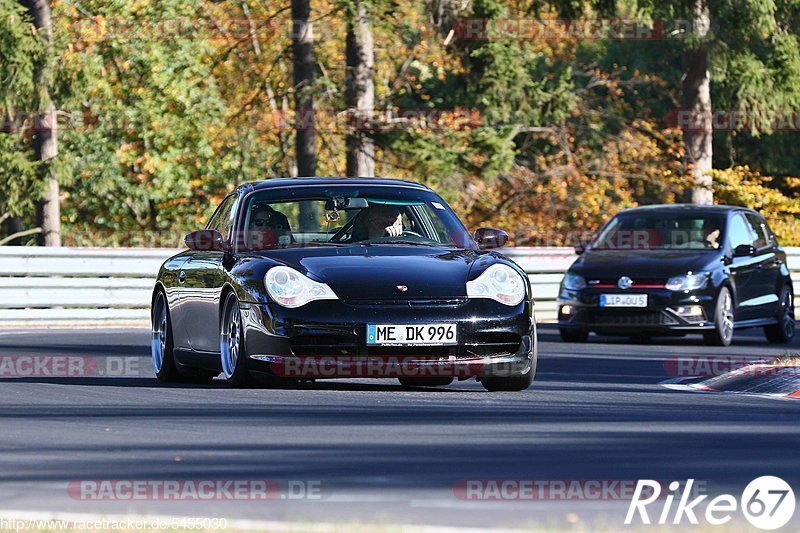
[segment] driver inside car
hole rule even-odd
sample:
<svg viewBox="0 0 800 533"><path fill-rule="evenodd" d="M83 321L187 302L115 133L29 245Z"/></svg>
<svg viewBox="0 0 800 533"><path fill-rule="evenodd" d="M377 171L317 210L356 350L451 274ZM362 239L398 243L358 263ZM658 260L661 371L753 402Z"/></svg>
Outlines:
<svg viewBox="0 0 800 533"><path fill-rule="evenodd" d="M290 225L287 217L282 213L275 210L267 204L256 204L252 209L250 217L248 232L249 236L249 248L253 250L260 250L272 248L280 244L293 242Z"/></svg>
<svg viewBox="0 0 800 533"><path fill-rule="evenodd" d="M366 208L359 212L353 226L353 230L351 242L356 242L388 236L391 237L399 237L404 231L401 212L397 207L383 204L371 204Z"/></svg>
<svg viewBox="0 0 800 533"><path fill-rule="evenodd" d="M717 223L712 219L706 219L703 224L702 230L703 240L703 244L707 247L716 249L720 247L719 238L721 233Z"/></svg>

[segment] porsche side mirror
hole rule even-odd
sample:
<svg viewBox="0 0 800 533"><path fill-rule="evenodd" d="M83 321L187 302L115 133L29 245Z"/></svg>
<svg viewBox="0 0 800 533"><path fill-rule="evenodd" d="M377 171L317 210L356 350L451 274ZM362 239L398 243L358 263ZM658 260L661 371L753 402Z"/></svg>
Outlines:
<svg viewBox="0 0 800 533"><path fill-rule="evenodd" d="M575 254L580 255L585 252L586 248L585 244L581 243L579 243L574 246Z"/></svg>
<svg viewBox="0 0 800 533"><path fill-rule="evenodd" d="M749 256L754 255L756 250L755 247L749 244L742 244L735 247L733 257Z"/></svg>
<svg viewBox="0 0 800 533"><path fill-rule="evenodd" d="M190 233L185 237L184 242L189 249L196 251L228 251L229 247L225 241L222 235L218 230L211 229L197 230Z"/></svg>
<svg viewBox="0 0 800 533"><path fill-rule="evenodd" d="M474 239L480 250L499 248L503 246L507 243L509 238L507 232L494 228L481 227L476 230L474 234Z"/></svg>

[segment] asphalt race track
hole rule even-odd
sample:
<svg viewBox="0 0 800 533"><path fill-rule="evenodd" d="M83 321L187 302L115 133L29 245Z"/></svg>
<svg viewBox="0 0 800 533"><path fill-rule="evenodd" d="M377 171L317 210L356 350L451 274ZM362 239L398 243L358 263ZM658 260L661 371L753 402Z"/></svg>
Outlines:
<svg viewBox="0 0 800 533"><path fill-rule="evenodd" d="M0 330L0 406L0 510L200 516L269 521L399 523L479 527L572 526L583 521L621 529L629 500L574 498L564 501L491 501L459 499L456 488L464 480L694 480L702 481L709 492L739 495L747 482L762 475L777 475L800 488L800 400L672 391L658 384L674 375L674 356L755 359L800 352L798 339L790 346L766 345L760 330L738 332L731 348L706 348L698 336L635 343L624 338L591 337L587 344L562 344L553 326L540 327L540 361L535 384L524 393L489 393L472 380L440 388L403 390L395 380L355 380L318 382L295 389L232 390L219 381L210 386L159 385L148 369L149 332L141 329ZM267 501L90 501L68 490L75 480L271 480L278 483L280 495ZM77 356L92 371L69 377L51 377L45 362L34 377L9 377L24 356ZM299 492L287 493L292 482Z"/></svg>

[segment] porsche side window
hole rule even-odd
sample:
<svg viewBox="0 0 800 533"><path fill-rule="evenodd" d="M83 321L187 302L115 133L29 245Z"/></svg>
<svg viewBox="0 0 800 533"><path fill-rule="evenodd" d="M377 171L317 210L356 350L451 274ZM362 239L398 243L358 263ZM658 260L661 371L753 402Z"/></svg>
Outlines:
<svg viewBox="0 0 800 533"><path fill-rule="evenodd" d="M233 210L237 195L233 194L225 198L213 215L206 226L206 229L217 229L228 241L230 237L230 231L233 225Z"/></svg>
<svg viewBox="0 0 800 533"><path fill-rule="evenodd" d="M731 219L728 233L729 235L729 242L731 249L735 249L737 246L745 244L750 245L754 245L754 238L750 226L740 214L735 214Z"/></svg>

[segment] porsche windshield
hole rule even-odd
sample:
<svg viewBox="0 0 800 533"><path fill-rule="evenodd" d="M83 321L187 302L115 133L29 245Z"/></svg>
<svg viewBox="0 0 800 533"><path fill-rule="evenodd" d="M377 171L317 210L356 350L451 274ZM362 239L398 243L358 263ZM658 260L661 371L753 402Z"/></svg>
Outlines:
<svg viewBox="0 0 800 533"><path fill-rule="evenodd" d="M430 191L381 187L356 190L343 186L341 190L328 188L323 191L308 191L285 189L259 191L246 197L241 224L240 245L247 250L263 250L279 248L317 246L397 245L432 246L454 248L474 248L473 241L457 217L441 198Z"/></svg>

